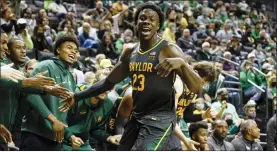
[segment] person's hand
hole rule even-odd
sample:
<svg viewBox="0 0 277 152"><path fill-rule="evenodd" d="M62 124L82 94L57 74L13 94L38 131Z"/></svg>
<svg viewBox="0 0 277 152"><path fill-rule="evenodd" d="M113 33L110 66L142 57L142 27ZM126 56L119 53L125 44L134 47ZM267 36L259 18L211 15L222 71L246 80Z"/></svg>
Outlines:
<svg viewBox="0 0 277 152"><path fill-rule="evenodd" d="M227 108L227 103L225 99L223 102L222 100L222 104L221 108L225 108L223 109Z"/></svg>
<svg viewBox="0 0 277 152"><path fill-rule="evenodd" d="M107 138L107 142L111 142L110 143L115 145L119 145L122 135L113 135L115 136L110 136Z"/></svg>
<svg viewBox="0 0 277 152"><path fill-rule="evenodd" d="M52 124L53 131L55 132L56 138L55 136L55 141L59 142L60 144L64 138L64 128L67 127L69 127L60 121L56 119L55 119Z"/></svg>
<svg viewBox="0 0 277 152"><path fill-rule="evenodd" d="M16 20L16 18L15 14L12 13L9 17L8 19L11 20Z"/></svg>
<svg viewBox="0 0 277 152"><path fill-rule="evenodd" d="M67 89L62 87L65 83L63 82L64 83L57 84L53 86L46 86L44 87L44 91L45 91L50 94L57 97L64 99L71 98L74 94Z"/></svg>
<svg viewBox="0 0 277 152"><path fill-rule="evenodd" d="M211 119L212 117L211 108L208 108L202 115L202 119L204 120L205 119Z"/></svg>
<svg viewBox="0 0 277 152"><path fill-rule="evenodd" d="M197 151L196 147L194 146L198 146L201 144L192 140L187 139L189 140L185 141L182 141L184 144L183 148L182 146L183 150L190 151Z"/></svg>
<svg viewBox="0 0 277 152"><path fill-rule="evenodd" d="M238 126L242 125L240 124L245 120L241 119L238 119L238 120L235 125Z"/></svg>
<svg viewBox="0 0 277 152"><path fill-rule="evenodd" d="M44 88L46 86L54 86L55 84L55 83L54 79L48 77L42 76L48 73L48 71L44 71L46 72L42 72L37 74L33 77L24 79L22 82L22 86L27 87L42 88Z"/></svg>
<svg viewBox="0 0 277 152"><path fill-rule="evenodd" d="M77 149L81 147L79 146L82 146L84 143L81 138L77 137L73 135L70 137L70 139L72 146L73 149Z"/></svg>
<svg viewBox="0 0 277 152"><path fill-rule="evenodd" d="M59 107L59 109L61 112L66 112L73 106L75 102L74 98L74 94L71 94L71 96L61 101L62 102L59 102L63 104Z"/></svg>
<svg viewBox="0 0 277 152"><path fill-rule="evenodd" d="M209 144L206 144L203 146L205 151L209 151L210 149L208 145Z"/></svg>
<svg viewBox="0 0 277 152"><path fill-rule="evenodd" d="M5 125L0 124L0 135L3 139L5 143L8 143L12 142L12 136L8 129L4 126Z"/></svg>
<svg viewBox="0 0 277 152"><path fill-rule="evenodd" d="M2 66L0 69L1 73L0 77L1 75L1 79L7 79L12 81L16 83L18 83L18 80L23 80L25 78L23 73L19 71L9 67L11 65L6 65L8 66Z"/></svg>
<svg viewBox="0 0 277 152"><path fill-rule="evenodd" d="M173 70L181 68L185 63L183 59L181 58L167 58L165 59L158 64L155 68L158 72L156 73L162 77L167 77L171 72Z"/></svg>

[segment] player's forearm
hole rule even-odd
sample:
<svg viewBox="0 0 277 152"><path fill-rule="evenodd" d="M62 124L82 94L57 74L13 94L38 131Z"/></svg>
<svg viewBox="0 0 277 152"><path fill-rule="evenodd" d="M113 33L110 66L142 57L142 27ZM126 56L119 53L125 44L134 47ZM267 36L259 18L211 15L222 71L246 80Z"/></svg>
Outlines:
<svg viewBox="0 0 277 152"><path fill-rule="evenodd" d="M103 79L105 80L102 80L93 85L86 89L80 92L76 92L74 95L75 100L77 103L77 101L91 97L93 97L100 94L104 92L112 89L114 85L115 84L111 82L107 79Z"/></svg>
<svg viewBox="0 0 277 152"><path fill-rule="evenodd" d="M127 122L128 122L128 118L126 118L118 114L118 115L115 122L115 134L123 134L124 130L124 127Z"/></svg>
<svg viewBox="0 0 277 152"><path fill-rule="evenodd" d="M182 79L185 83L190 91L194 92L196 94L200 94L202 91L202 81L200 76L185 62L184 62L182 67L181 68L182 75L181 76Z"/></svg>
<svg viewBox="0 0 277 152"><path fill-rule="evenodd" d="M177 136L180 141L182 141L185 145L189 144L187 142L187 139L183 133L178 125L176 123L176 126L174 130L174 134Z"/></svg>

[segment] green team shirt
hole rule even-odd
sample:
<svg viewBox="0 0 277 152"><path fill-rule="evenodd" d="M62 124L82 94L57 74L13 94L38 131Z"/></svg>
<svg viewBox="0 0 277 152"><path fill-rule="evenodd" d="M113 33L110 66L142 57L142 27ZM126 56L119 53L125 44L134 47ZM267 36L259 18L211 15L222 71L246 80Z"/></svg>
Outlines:
<svg viewBox="0 0 277 152"><path fill-rule="evenodd" d="M93 149L88 145L89 136L91 135L94 138L101 142L105 142L106 140L110 135L105 130L105 125L107 122L112 110L113 104L113 102L106 95L106 98L100 104L97 108L93 106L90 102L90 98L85 99L76 103L76 105L68 112L67 121L68 125L68 129L65 132L65 139L63 142L63 150L89 150ZM71 145L69 140L72 135L74 135L80 138L86 143L83 145L78 149L73 149ZM86 85L82 84L77 87L76 91L80 91L85 89Z"/></svg>
<svg viewBox="0 0 277 152"><path fill-rule="evenodd" d="M57 109L60 105L61 98L56 97L49 94L45 94L41 95L27 95L27 101L31 108L26 114L23 120L22 127L22 131L30 132L48 139L54 141L55 137L55 133L53 131L51 122L46 119L51 113L61 122L65 123L67 113L61 112ZM69 70L69 66L65 64L60 60L56 58L52 58L41 62L36 66L36 68L31 75L33 76L39 73L47 71L49 72L45 76L49 77L54 79L57 84L65 82L64 88L68 89L70 91L75 92L76 86L73 76Z"/></svg>
<svg viewBox="0 0 277 152"><path fill-rule="evenodd" d="M25 88L23 90L22 85L22 81L20 80L16 83L12 81L5 79L0 79L0 90L1 94L0 103L1 103L0 110L0 124L2 124L11 131L13 125L15 121L15 117L18 110L20 95L22 93L31 93L38 94L43 93L43 89ZM17 69L15 70L20 70L20 68L18 67L13 66L12 68ZM0 138L0 144L4 142L2 138Z"/></svg>

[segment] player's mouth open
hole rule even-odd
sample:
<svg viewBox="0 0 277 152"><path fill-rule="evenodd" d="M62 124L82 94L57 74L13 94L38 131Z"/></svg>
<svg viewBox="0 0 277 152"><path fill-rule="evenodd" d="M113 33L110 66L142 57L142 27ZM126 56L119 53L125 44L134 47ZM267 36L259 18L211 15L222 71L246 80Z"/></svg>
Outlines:
<svg viewBox="0 0 277 152"><path fill-rule="evenodd" d="M75 59L75 56L70 54L69 57L72 61L73 60Z"/></svg>
<svg viewBox="0 0 277 152"><path fill-rule="evenodd" d="M143 27L141 31L142 33L143 34L150 34L151 30L152 29L148 28L144 27L144 29Z"/></svg>

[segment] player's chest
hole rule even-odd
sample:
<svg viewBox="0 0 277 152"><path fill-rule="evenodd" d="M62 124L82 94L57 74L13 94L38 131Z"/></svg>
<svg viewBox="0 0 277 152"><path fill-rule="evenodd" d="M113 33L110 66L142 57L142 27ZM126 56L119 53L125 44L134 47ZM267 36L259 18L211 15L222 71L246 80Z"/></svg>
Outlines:
<svg viewBox="0 0 277 152"><path fill-rule="evenodd" d="M132 53L129 64L129 71L132 72L142 72L151 73L155 71L155 66L159 63L158 56L156 52L150 52L146 54L140 54L136 52L134 53Z"/></svg>

